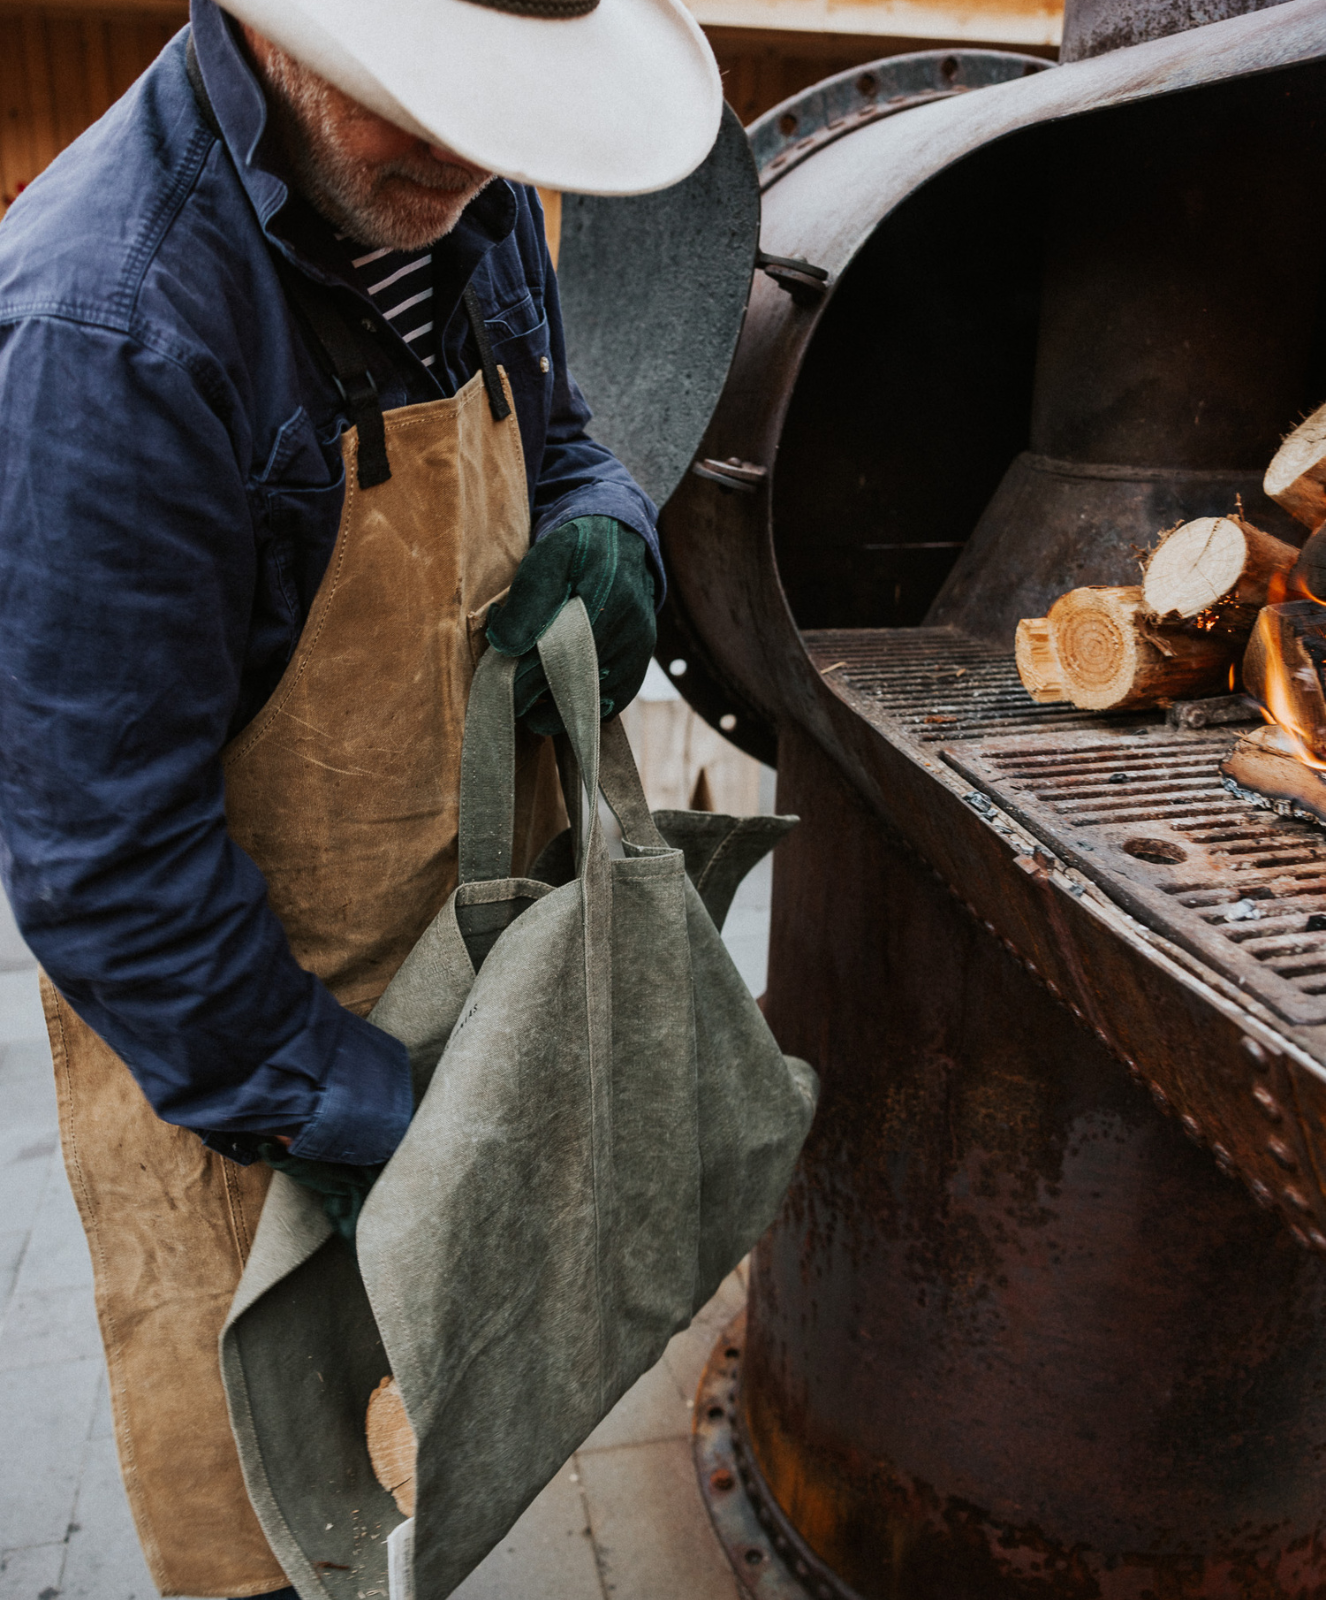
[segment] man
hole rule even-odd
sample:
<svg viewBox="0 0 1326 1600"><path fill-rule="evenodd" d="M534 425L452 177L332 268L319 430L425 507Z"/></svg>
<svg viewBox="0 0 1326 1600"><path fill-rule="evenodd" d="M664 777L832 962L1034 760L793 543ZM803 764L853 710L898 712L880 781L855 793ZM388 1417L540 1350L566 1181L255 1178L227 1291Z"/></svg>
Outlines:
<svg viewBox="0 0 1326 1600"><path fill-rule="evenodd" d="M520 657L516 704L526 726L518 847L528 861L556 825L546 734L558 727L532 647L567 598L581 593L595 624L607 716L635 694L649 660L662 584L651 505L623 467L585 433L588 412L566 367L557 293L533 182L580 191L629 193L674 183L702 160L717 131L721 91L703 38L676 0L324 0L313 15L293 0L242 0L231 15L195 0L191 24L132 90L14 204L0 235L0 819L5 883L24 934L43 964L67 1165L90 1241L125 1483L154 1580L167 1595L290 1595L244 1494L217 1369L216 1340L257 1222L272 1162L331 1192L348 1233L365 1185L396 1148L413 1110L406 1051L364 1017L454 883L459 740L470 676L483 643Z"/></svg>

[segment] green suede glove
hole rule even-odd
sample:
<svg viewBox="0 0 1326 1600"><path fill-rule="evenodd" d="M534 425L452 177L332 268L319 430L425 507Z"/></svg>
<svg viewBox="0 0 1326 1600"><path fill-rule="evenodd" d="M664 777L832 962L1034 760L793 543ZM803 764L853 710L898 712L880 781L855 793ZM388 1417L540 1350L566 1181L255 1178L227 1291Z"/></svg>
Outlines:
<svg viewBox="0 0 1326 1600"><path fill-rule="evenodd" d="M535 645L573 595L582 597L592 626L599 660L602 718L607 719L630 703L643 683L656 640L654 589L646 543L637 532L609 516L588 516L560 525L537 542L521 562L504 604L489 611L487 640L500 653L521 658L515 677L515 713L532 732L548 735L564 732Z"/></svg>
<svg viewBox="0 0 1326 1600"><path fill-rule="evenodd" d="M291 1156L286 1148L276 1140L264 1139L256 1147L258 1156L275 1170L282 1172L321 1198L324 1211L336 1231L353 1250L358 1219L369 1192L383 1169L379 1166L358 1166L312 1160Z"/></svg>

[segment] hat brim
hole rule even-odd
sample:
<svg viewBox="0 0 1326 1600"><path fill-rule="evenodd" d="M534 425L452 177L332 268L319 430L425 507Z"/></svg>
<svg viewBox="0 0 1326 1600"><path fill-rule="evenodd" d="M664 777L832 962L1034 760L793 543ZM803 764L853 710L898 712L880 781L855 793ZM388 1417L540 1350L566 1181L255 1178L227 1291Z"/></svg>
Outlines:
<svg viewBox="0 0 1326 1600"><path fill-rule="evenodd" d="M604 0L584 18L548 20L511 14L471 0L399 0L369 6L364 0L221 0L226 9L368 108L423 138L445 145L468 161L512 180L579 193L622 196L659 190L681 181L703 161L717 137L722 107L721 81L711 50L695 21L678 0Z"/></svg>

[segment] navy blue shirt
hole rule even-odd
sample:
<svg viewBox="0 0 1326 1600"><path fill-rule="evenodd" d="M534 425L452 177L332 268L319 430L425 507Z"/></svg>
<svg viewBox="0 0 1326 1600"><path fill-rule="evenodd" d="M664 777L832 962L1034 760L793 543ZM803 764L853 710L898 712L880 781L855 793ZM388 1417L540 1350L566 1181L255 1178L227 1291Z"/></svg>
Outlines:
<svg viewBox="0 0 1326 1600"><path fill-rule="evenodd" d="M557 292L535 191L495 180L433 253L437 361L427 370L356 286L330 227L288 189L267 129L265 99L227 20L210 0L193 0L193 29L201 69L224 139L210 133L187 82L183 34L113 108L21 195L0 227L0 869L24 937L73 1008L124 1058L160 1117L210 1135L296 1129L295 1154L363 1164L387 1159L412 1113L404 1047L346 1010L295 961L257 869L226 832L220 751L266 700L291 656L334 542L343 498L343 402L310 350L282 292L273 253L336 294L347 313L372 327L373 371L387 409L454 393L480 366L460 295L473 282L496 356L510 376L525 457L534 537L578 515L609 514L637 530L657 557L652 505L618 461L585 434L589 412L567 369Z"/></svg>

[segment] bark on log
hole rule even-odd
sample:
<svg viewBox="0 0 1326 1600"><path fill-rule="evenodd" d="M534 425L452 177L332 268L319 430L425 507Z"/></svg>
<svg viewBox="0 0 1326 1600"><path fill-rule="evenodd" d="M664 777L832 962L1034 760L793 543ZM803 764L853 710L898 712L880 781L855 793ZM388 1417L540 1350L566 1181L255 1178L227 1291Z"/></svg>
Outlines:
<svg viewBox="0 0 1326 1600"><path fill-rule="evenodd" d="M1326 696L1322 684L1322 670L1326 663L1326 608L1309 599L1268 606L1262 609L1243 658L1244 687L1279 722L1292 729L1315 756L1326 756Z"/></svg>
<svg viewBox="0 0 1326 1600"><path fill-rule="evenodd" d="M1020 620L1016 631L1015 652L1017 669L1023 685L1033 700L1039 703L1064 702L1067 696L1048 618L1031 618Z"/></svg>
<svg viewBox="0 0 1326 1600"><path fill-rule="evenodd" d="M1288 589L1284 599L1299 598L1315 599L1326 604L1326 529L1322 529L1310 537L1303 546L1297 562L1288 578Z"/></svg>
<svg viewBox="0 0 1326 1600"><path fill-rule="evenodd" d="M382 1487L392 1494L400 1511L407 1517L413 1516L415 1507L415 1480L417 1444L394 1378L390 1376L383 1378L370 1397L366 1419L367 1448L375 1476Z"/></svg>
<svg viewBox="0 0 1326 1600"><path fill-rule="evenodd" d="M1148 560L1141 586L1145 603L1163 625L1184 625L1242 640L1251 632L1259 609L1267 602L1268 587L1277 575L1286 576L1298 560L1299 550L1265 533L1238 516L1198 518L1175 529L1162 540Z"/></svg>
<svg viewBox="0 0 1326 1600"><path fill-rule="evenodd" d="M1314 531L1326 521L1326 405L1322 405L1288 435L1273 458L1264 478L1264 488L1267 495Z"/></svg>
<svg viewBox="0 0 1326 1600"><path fill-rule="evenodd" d="M1240 739L1220 768L1223 777L1240 797L1270 801L1275 809L1287 809L1326 825L1326 775L1298 759L1297 745L1285 729L1276 724L1267 724Z"/></svg>
<svg viewBox="0 0 1326 1600"><path fill-rule="evenodd" d="M1172 699L1215 691L1227 685L1231 658L1231 643L1220 636L1159 628L1145 607L1140 586L1079 588L1061 597L1051 608L1048 618L1067 696L1079 709L1122 710L1168 704Z"/></svg>

